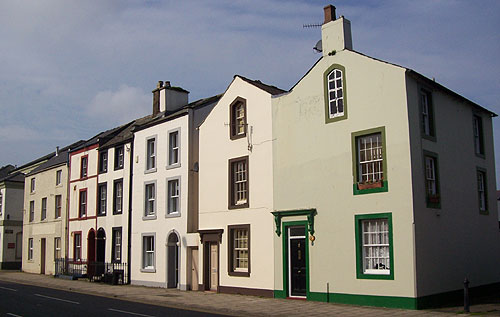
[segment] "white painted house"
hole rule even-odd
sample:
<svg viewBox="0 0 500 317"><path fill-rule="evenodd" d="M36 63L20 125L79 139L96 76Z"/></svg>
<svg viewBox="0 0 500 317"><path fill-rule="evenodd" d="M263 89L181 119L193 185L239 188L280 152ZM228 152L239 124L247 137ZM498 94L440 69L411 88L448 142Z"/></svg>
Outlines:
<svg viewBox="0 0 500 317"><path fill-rule="evenodd" d="M131 264L131 284L197 290L198 286L197 275L192 273L197 271L198 230L198 128L220 97L216 96L196 101L188 104L188 92L180 88L170 86L169 82L159 82L158 86L153 92L153 119L146 123L135 127L134 132L132 227L132 251L134 255Z"/></svg>
<svg viewBox="0 0 500 317"><path fill-rule="evenodd" d="M273 99L273 158L275 226L274 245L274 282L275 296L354 304L412 308L428 307L454 297L461 299L464 278L469 278L471 287L480 287L500 283L500 239L495 197L495 172L492 121L495 114L486 109L412 70L369 57L353 50L350 21L343 17L336 18L334 6L326 6L322 30L322 57L289 92Z"/></svg>
<svg viewBox="0 0 500 317"><path fill-rule="evenodd" d="M199 230L201 243L199 255L200 264L199 279L201 290L211 290L219 292L249 294L272 297L274 288L273 256L274 252L271 243L273 239L273 177L272 168L273 156L272 149L273 143L271 101L272 96L283 93L283 90L237 75L200 128L199 201L199 211L200 223Z"/></svg>

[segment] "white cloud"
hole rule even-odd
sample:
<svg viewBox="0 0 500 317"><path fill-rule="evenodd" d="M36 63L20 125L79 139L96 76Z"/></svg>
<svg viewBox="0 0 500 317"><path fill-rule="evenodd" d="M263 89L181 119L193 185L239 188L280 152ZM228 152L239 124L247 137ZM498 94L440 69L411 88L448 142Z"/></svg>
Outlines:
<svg viewBox="0 0 500 317"><path fill-rule="evenodd" d="M132 120L138 118L148 115L152 110L152 106L148 106L152 103L152 95L144 93L142 89L135 87L130 87L126 85L122 85L115 91L108 90L99 92L93 99L89 106L86 109L86 113L91 117L106 123L112 129L113 125L118 125Z"/></svg>

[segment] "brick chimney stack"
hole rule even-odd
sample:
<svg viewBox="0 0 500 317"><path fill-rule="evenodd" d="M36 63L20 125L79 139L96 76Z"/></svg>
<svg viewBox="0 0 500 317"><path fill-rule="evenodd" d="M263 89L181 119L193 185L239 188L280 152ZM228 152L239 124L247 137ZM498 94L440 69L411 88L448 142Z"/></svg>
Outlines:
<svg viewBox="0 0 500 317"><path fill-rule="evenodd" d="M342 16L337 19L336 16L336 8L332 5L328 5L324 7L324 22L321 28L322 32L322 50L323 56L332 55L334 51L339 52L345 49L352 50L351 22Z"/></svg>
<svg viewBox="0 0 500 317"><path fill-rule="evenodd" d="M328 5L324 7L324 22L323 24L336 20L336 7L332 5Z"/></svg>

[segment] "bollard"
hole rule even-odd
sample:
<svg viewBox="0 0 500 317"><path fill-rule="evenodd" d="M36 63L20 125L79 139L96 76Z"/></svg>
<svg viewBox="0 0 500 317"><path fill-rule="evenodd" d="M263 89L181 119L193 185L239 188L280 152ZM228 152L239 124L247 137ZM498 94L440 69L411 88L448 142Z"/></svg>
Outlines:
<svg viewBox="0 0 500 317"><path fill-rule="evenodd" d="M464 311L465 313L469 313L470 311L469 290L469 281L466 277L463 283L464 283Z"/></svg>

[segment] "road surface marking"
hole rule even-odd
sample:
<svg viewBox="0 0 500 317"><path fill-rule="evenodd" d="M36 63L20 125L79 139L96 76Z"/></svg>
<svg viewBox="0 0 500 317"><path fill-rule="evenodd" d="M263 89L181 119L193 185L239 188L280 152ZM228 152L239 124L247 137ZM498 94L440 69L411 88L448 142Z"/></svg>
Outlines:
<svg viewBox="0 0 500 317"><path fill-rule="evenodd" d="M13 291L17 291L17 289L15 289L4 287L0 287L0 289L3 289Z"/></svg>
<svg viewBox="0 0 500 317"><path fill-rule="evenodd" d="M150 315L148 315L137 313L131 312L120 310L110 308L107 310L118 312L132 315L148 317L154 317Z"/></svg>
<svg viewBox="0 0 500 317"><path fill-rule="evenodd" d="M68 300L62 299L57 298L43 295L39 294L35 294L35 296L51 299L65 302L76 304L81 304L78 302Z"/></svg>
<svg viewBox="0 0 500 317"><path fill-rule="evenodd" d="M7 313L7 315L17 317L22 317L22 316L11 313Z"/></svg>

